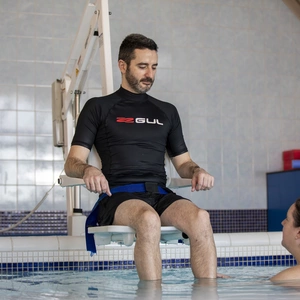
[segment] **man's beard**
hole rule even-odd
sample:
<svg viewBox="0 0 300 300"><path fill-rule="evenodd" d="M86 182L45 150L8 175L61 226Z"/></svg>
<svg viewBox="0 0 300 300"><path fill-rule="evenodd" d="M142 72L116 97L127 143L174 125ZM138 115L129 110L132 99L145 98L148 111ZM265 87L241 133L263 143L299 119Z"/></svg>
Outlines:
<svg viewBox="0 0 300 300"><path fill-rule="evenodd" d="M127 69L125 75L125 77L130 87L137 93L145 93L148 91L149 91L153 84L154 80L148 77L141 79L140 81L135 77L131 74L130 69ZM145 82L150 83L150 85L142 86L141 87L140 82Z"/></svg>

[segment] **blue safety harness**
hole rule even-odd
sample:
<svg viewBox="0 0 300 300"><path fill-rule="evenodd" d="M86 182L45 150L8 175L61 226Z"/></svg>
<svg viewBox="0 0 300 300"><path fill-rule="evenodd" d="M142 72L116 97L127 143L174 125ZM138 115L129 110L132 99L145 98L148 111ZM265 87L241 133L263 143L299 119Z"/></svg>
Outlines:
<svg viewBox="0 0 300 300"><path fill-rule="evenodd" d="M167 194L171 191L169 189L160 187L157 183L147 182L145 183L141 183L131 184L120 186L115 187L110 190L112 194L120 192L127 192L131 193L136 192L145 192L149 191L160 194ZM86 221L85 228L86 245L87 251L91 251L91 256L97 252L93 233L88 233L88 228L91 227L97 226L98 206L101 200L108 196L106 193L100 194L100 196L94 206Z"/></svg>

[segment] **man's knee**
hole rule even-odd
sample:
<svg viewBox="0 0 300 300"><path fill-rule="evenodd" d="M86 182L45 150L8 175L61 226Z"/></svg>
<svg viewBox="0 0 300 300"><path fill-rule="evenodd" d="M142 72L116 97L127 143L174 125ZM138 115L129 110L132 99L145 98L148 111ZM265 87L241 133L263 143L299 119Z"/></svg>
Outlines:
<svg viewBox="0 0 300 300"><path fill-rule="evenodd" d="M209 211L207 211L203 209L198 209L197 216L199 220L206 223L207 222L211 223L210 222L210 216L208 212Z"/></svg>
<svg viewBox="0 0 300 300"><path fill-rule="evenodd" d="M193 221L192 219L191 221L192 227L195 228L204 230L209 227L210 229L211 225L209 212L203 209L197 209L194 215Z"/></svg>
<svg viewBox="0 0 300 300"><path fill-rule="evenodd" d="M155 211L149 210L143 210L138 217L138 222L137 222L140 227L145 227L149 229L156 229L161 227L161 222L159 216Z"/></svg>
<svg viewBox="0 0 300 300"><path fill-rule="evenodd" d="M148 210L143 210L138 217L137 225L136 227L137 235L140 234L143 236L152 236L155 238L160 237L161 222L158 214L154 211Z"/></svg>
<svg viewBox="0 0 300 300"><path fill-rule="evenodd" d="M187 239L188 238L192 238L197 240L199 239L199 235L203 237L203 233L205 233L205 237L207 233L212 234L212 230L210 221L210 217L209 213L205 210L204 209L196 208L195 210L191 211L190 212L189 216L185 225L182 229L183 229L183 235L182 233L183 238Z"/></svg>

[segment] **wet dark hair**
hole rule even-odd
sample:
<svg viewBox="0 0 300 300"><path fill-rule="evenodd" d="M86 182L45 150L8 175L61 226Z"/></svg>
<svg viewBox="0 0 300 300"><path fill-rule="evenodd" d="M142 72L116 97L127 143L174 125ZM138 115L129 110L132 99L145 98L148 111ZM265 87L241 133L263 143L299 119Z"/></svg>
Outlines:
<svg viewBox="0 0 300 300"><path fill-rule="evenodd" d="M293 213L294 222L294 226L296 227L300 227L300 198L296 200L295 205L295 209Z"/></svg>
<svg viewBox="0 0 300 300"><path fill-rule="evenodd" d="M123 60L129 67L131 60L135 58L135 52L134 54L135 49L147 49L151 50L158 51L158 47L156 43L151 39L141 34L131 34L127 36L126 37L121 44L119 50L118 60Z"/></svg>

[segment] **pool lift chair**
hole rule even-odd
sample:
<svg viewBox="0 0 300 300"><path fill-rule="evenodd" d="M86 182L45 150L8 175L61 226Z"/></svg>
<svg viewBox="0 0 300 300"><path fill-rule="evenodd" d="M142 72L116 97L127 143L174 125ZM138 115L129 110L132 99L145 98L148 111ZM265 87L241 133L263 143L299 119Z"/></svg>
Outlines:
<svg viewBox="0 0 300 300"><path fill-rule="evenodd" d="M66 159L71 146L71 142L80 110L80 97L84 90L84 86L90 70L95 53L99 50L100 58L100 63L102 94L106 95L113 92L113 83L109 15L108 0L90 0L87 4L82 17L69 58L66 65L61 78L54 81L52 85L52 106L53 128L53 143L55 147L61 147L63 151L64 159ZM72 178L65 175L61 175L58 181L62 187L66 187L68 236L82 236L85 232L85 226L86 216L82 214L81 203L81 186L85 186L83 180L78 178ZM104 245L114 242L121 243L128 246L133 244L135 237L135 230L127 226L121 226L111 225L109 226L97 226L88 228L88 233L93 234L96 245ZM182 233L174 227L170 226L163 226L161 229L161 242L175 241L177 243L178 239L182 239ZM167 185L170 189L190 186L192 180L186 179L168 177ZM93 148L89 158L89 164L97 166L102 165L98 155ZM167 174L170 175L171 169L168 157L166 163Z"/></svg>

